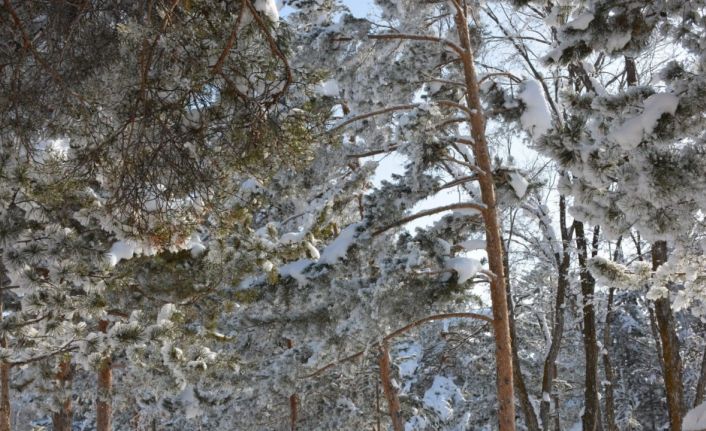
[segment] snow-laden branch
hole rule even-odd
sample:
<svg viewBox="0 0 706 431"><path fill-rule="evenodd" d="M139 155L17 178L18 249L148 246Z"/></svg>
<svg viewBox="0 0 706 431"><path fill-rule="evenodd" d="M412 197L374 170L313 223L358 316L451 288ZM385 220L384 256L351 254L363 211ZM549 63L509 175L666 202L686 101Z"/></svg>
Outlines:
<svg viewBox="0 0 706 431"><path fill-rule="evenodd" d="M369 34L367 38L377 40L406 40L427 41L439 43L445 45L450 48L462 57L464 52L463 48L450 40L433 36L425 35L421 35L398 33L388 33L386 34Z"/></svg>
<svg viewBox="0 0 706 431"><path fill-rule="evenodd" d="M396 330L389 334L383 337L381 341L375 343L370 347L378 347L394 338L407 332L425 323L435 321L456 318L467 318L481 320L491 323L493 318L482 314L466 312L461 312L457 313L451 313L439 314L425 317ZM303 378L308 378L315 377L334 367L339 364L351 361L364 355L369 349L365 349L357 352L344 358L328 364L310 374L303 376Z"/></svg>
<svg viewBox="0 0 706 431"><path fill-rule="evenodd" d="M484 204L471 203L465 202L467 203L460 203L434 208L416 213L398 220L379 229L373 232L373 236L377 236L391 229L420 218L436 214L446 211L455 210L475 210L482 213L486 208Z"/></svg>

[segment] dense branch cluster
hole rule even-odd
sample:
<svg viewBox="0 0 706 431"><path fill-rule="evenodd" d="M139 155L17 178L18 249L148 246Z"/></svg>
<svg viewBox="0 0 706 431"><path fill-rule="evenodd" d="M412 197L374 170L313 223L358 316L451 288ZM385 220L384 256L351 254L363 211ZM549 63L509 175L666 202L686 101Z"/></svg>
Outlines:
<svg viewBox="0 0 706 431"><path fill-rule="evenodd" d="M275 0L28 1L2 0L0 7L0 431L33 429L394 430L601 430L662 429L692 431L706 428L706 257L706 136L703 128L706 94L706 4L702 1L577 1L375 0L366 19L354 14L356 2L333 0Z"/></svg>

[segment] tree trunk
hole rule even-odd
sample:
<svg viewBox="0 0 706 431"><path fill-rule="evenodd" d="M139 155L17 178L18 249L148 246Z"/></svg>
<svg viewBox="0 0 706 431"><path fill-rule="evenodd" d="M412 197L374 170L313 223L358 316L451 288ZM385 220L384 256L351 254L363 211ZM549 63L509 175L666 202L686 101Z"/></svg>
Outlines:
<svg viewBox="0 0 706 431"><path fill-rule="evenodd" d="M568 233L566 229L566 206L565 199L562 195L560 198L560 226L562 238L562 253L555 255L555 259L558 265L558 276L554 310L554 321L552 329L551 343L545 359L543 367L542 388L542 399L540 403L540 416L542 423L542 430L549 431L551 423L550 417L551 403L551 395L553 388L553 383L556 376L556 362L560 349L564 331L564 313L566 293L568 289L569 283L568 273L570 264L569 241Z"/></svg>
<svg viewBox="0 0 706 431"><path fill-rule="evenodd" d="M603 361L605 376L607 383L605 387L605 414L607 431L618 431L615 418L614 385L615 379L608 349L611 343L611 339L612 307L614 299L615 288L611 287L609 291L603 342L604 346Z"/></svg>
<svg viewBox="0 0 706 431"><path fill-rule="evenodd" d="M388 403L388 408L392 423L392 427L394 431L404 431L404 421L402 420L400 403L396 389L392 384L391 371L391 361L387 342L383 342L380 347L380 357L379 361L380 373L380 377L382 384L384 393Z"/></svg>
<svg viewBox="0 0 706 431"><path fill-rule="evenodd" d="M664 363L664 377L670 424L670 431L681 431L681 424L685 406L683 396L682 364L680 356L680 347L678 338L676 333L675 322L671 309L669 297L655 300L655 315L662 347L662 355ZM652 258L653 270L657 270L661 265L667 261L667 245L665 241L657 241L652 246Z"/></svg>
<svg viewBox="0 0 706 431"><path fill-rule="evenodd" d="M298 403L299 399L297 393L291 394L289 399L290 407L290 427L291 431L296 431L296 426L298 418ZM293 341L290 339L286 339L288 349L293 349Z"/></svg>
<svg viewBox="0 0 706 431"><path fill-rule="evenodd" d="M61 405L60 410L52 415L53 431L72 431L72 401L70 389L72 377L72 372L71 357L68 355L59 362L59 369L56 375L56 379L61 392L65 397Z"/></svg>
<svg viewBox="0 0 706 431"><path fill-rule="evenodd" d="M97 401L97 414L96 427L97 431L112 431L112 359L109 353L102 361L99 369L97 382L98 386ZM99 329L106 334L108 326L108 321L102 319L99 323Z"/></svg>
<svg viewBox="0 0 706 431"><path fill-rule="evenodd" d="M10 364L3 362L0 365L0 380L2 387L0 390L0 431L11 431L11 419L10 396L9 392L10 372Z"/></svg>
<svg viewBox="0 0 706 431"><path fill-rule="evenodd" d="M474 54L470 41L466 11L459 8L455 16L457 31L463 52L461 56L466 90L466 100L473 143L472 147L477 165L480 170L479 178L482 200L485 208L482 212L486 233L486 248L490 272L493 274L490 285L496 353L496 385L498 408L498 422L500 431L515 431L514 387L513 382L514 377L507 301L503 263L502 241L496 206L495 190L492 174L492 166L485 134L485 119L481 102L478 82L474 62Z"/></svg>
<svg viewBox="0 0 706 431"><path fill-rule="evenodd" d="M594 304L593 306L595 281L588 269L588 256L587 245L583 223L576 222L575 227L580 273L581 288L583 299L583 336L585 355L585 373L584 412L582 417L583 431L596 431L602 428L600 424L600 406L598 396L597 372L599 355L597 341ZM597 245L598 235L598 227L595 228L593 241L595 250Z"/></svg>
<svg viewBox="0 0 706 431"><path fill-rule="evenodd" d="M706 348L704 348L704 352L702 358L700 374L696 389L695 399L693 405L695 407L704 402L705 398L706 388Z"/></svg>
<svg viewBox="0 0 706 431"><path fill-rule="evenodd" d="M11 431L11 411L9 385L10 383L10 371L11 365L6 362L0 362L0 431ZM3 272L0 276L0 321L4 320L4 283L2 282L5 275ZM7 349L7 338L3 335L0 339L0 346ZM0 261L0 267L4 269L4 265Z"/></svg>
<svg viewBox="0 0 706 431"><path fill-rule="evenodd" d="M604 345L603 360L604 370L606 382L605 391L605 418L607 431L618 431L615 416L615 403L614 388L615 378L611 361L609 348L612 344L612 337L611 328L613 317L613 308L615 288L610 287L606 311L606 318L603 336L603 347ZM622 253L621 250L622 235L616 242L613 258L613 262L620 262Z"/></svg>
<svg viewBox="0 0 706 431"><path fill-rule="evenodd" d="M503 260L505 272L506 292L508 304L508 311L512 353L514 369L514 383L517 389L518 396L525 420L525 425L529 431L539 431L539 427L537 417L533 406L529 398L529 395L525 383L520 364L518 350L513 302L511 290L509 263L507 248L503 247Z"/></svg>

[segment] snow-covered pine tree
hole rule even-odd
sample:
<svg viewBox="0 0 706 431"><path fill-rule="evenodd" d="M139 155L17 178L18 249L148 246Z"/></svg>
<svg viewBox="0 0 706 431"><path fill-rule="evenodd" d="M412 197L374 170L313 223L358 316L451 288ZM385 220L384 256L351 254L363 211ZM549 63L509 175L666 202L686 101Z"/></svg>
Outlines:
<svg viewBox="0 0 706 431"><path fill-rule="evenodd" d="M649 297L655 300L655 311L662 347L663 367L670 419L670 429L681 430L681 419L685 410L679 341L670 304L670 295L679 309L687 303L695 303L694 311L700 314L701 306L692 293L700 290L700 275L692 275L695 281L684 283L678 274L688 262L701 259L703 248L697 241L703 234L698 218L704 207L702 196L704 184L700 174L704 169L702 120L704 58L702 50L704 24L699 11L704 6L699 2L640 2L622 3L598 1L590 4L555 5L549 16L570 12L570 19L557 30L557 43L547 56L547 62L563 64L578 81L568 98L565 127L546 139L544 147L570 171L574 179L568 187L575 198L573 211L577 218L603 226L609 235L616 237L633 228L653 242L651 250L656 279L652 282ZM650 76L637 77L635 64L666 53L665 49L675 54L674 59L656 70L649 70ZM595 74L594 67L600 67L599 73L617 70L618 78L601 82ZM610 57L626 60L623 70L603 66ZM675 249L668 260L668 247Z"/></svg>

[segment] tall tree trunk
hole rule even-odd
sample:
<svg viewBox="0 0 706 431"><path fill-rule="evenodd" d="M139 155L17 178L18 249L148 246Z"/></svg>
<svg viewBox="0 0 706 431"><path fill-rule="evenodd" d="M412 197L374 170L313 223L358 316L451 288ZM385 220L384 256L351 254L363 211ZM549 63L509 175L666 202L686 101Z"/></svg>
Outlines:
<svg viewBox="0 0 706 431"><path fill-rule="evenodd" d="M67 354L61 361L59 364L59 368L56 374L56 379L61 392L65 397L61 403L60 410L52 415L53 431L72 431L72 418L73 414L71 393L70 391L72 376L72 370L71 357Z"/></svg>
<svg viewBox="0 0 706 431"><path fill-rule="evenodd" d="M606 318L603 336L603 363L606 382L605 391L605 418L607 431L618 431L615 416L614 387L615 379L611 361L609 348L612 344L612 337L611 328L613 317L613 308L615 288L610 286L606 312ZM621 251L622 235L616 242L613 258L614 263L622 259L619 257L622 255Z"/></svg>
<svg viewBox="0 0 706 431"><path fill-rule="evenodd" d="M482 200L485 208L482 212L486 233L486 249L491 277L491 295L496 356L496 385L498 408L498 422L500 431L515 431L514 381L514 376L508 310L503 262L502 242L496 204L495 189L492 173L492 165L485 133L486 120L483 114L484 110L480 100L479 86L475 66L475 61L468 30L467 10L458 8L455 18L458 35L462 49L461 58L466 89L466 100L473 143L472 147L477 165L480 170L479 178Z"/></svg>
<svg viewBox="0 0 706 431"><path fill-rule="evenodd" d="M598 396L597 372L599 355L597 341L594 304L595 281L588 269L588 258L587 243L583 223L575 222L576 240L580 272L581 289L583 298L583 336L585 355L585 373L584 412L582 417L583 431L596 431L602 428L600 424L600 406ZM597 245L599 229L595 228L593 242L595 251Z"/></svg>
<svg viewBox="0 0 706 431"><path fill-rule="evenodd" d="M698 406L699 404L703 403L706 397L706 348L705 346L704 351L702 358L700 374L697 385L695 397L694 402L694 407Z"/></svg>
<svg viewBox="0 0 706 431"><path fill-rule="evenodd" d="M615 378L608 348L612 344L611 339L611 327L613 312L612 308L614 299L615 288L611 287L609 290L609 294L606 315L606 320L603 341L604 348L603 357L604 372L606 381L605 392L605 414L607 431L618 431L615 415L615 403L614 388Z"/></svg>
<svg viewBox="0 0 706 431"><path fill-rule="evenodd" d="M525 425L529 431L539 431L539 426L536 414L527 390L521 368L519 358L513 302L511 289L508 250L504 245L503 250L503 260L505 272L506 292L508 304L508 311L512 353L514 369L514 383L517 390L518 396L525 420Z"/></svg>
<svg viewBox="0 0 706 431"><path fill-rule="evenodd" d="M562 240L562 253L554 255L558 265L558 276L554 310L554 319L551 338L551 343L545 359L543 367L542 386L542 399L540 403L540 416L542 423L542 430L549 431L551 423L550 417L551 403L551 395L553 388L553 383L557 373L556 366L556 362L560 349L564 331L564 307L566 295L569 284L568 274L570 263L569 243L570 239L566 227L566 206L565 199L562 195L560 198L560 225Z"/></svg>
<svg viewBox="0 0 706 431"><path fill-rule="evenodd" d="M97 414L96 427L97 431L112 431L112 359L109 353L102 361L98 373L98 389L96 406L97 408ZM104 333L107 333L108 323L107 319L99 321L99 330Z"/></svg>
<svg viewBox="0 0 706 431"><path fill-rule="evenodd" d="M11 411L9 385L10 383L10 371L11 365L4 361L0 363L0 431L11 431ZM0 321L4 320L4 303L5 285L4 280L5 276L4 271L0 274ZM7 338L4 334L0 340L0 347L7 348ZM4 270L4 266L0 260L0 267Z"/></svg>
<svg viewBox="0 0 706 431"><path fill-rule="evenodd" d="M289 399L290 405L290 427L291 431L296 431L298 416L298 403L299 399L297 393L291 394ZM288 349L293 349L293 341L290 339L286 339Z"/></svg>
<svg viewBox="0 0 706 431"><path fill-rule="evenodd" d="M674 316L671 309L669 297L655 300L655 316L662 347L661 353L664 363L664 377L670 424L670 431L681 431L681 423L685 408L683 395L682 364L680 356L680 345L676 332ZM668 260L667 245L665 241L658 241L652 244L652 266L655 271Z"/></svg>
<svg viewBox="0 0 706 431"><path fill-rule="evenodd" d="M383 342L380 347L380 358L379 360L380 376L385 396L388 403L388 409L392 424L393 431L404 431L404 422L401 416L401 408L396 388L393 386L391 374L392 373L390 356L387 342Z"/></svg>

